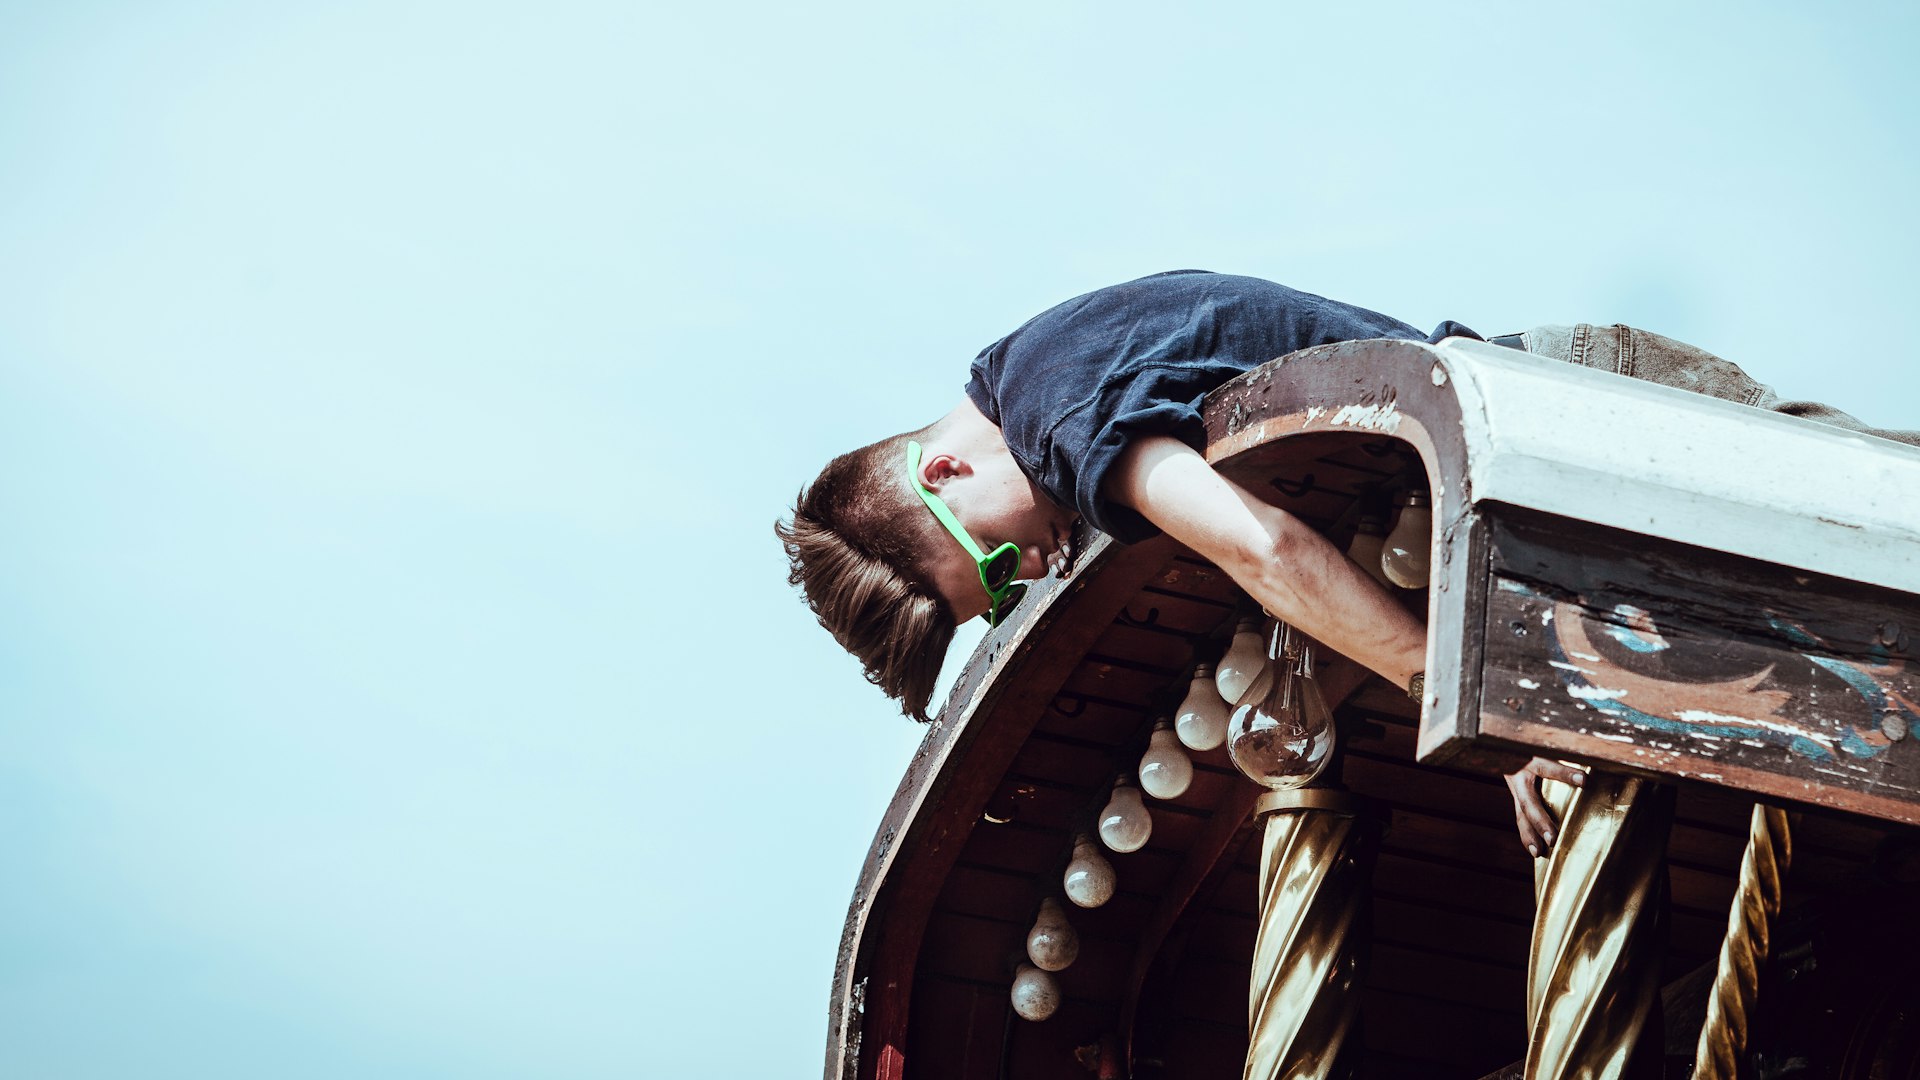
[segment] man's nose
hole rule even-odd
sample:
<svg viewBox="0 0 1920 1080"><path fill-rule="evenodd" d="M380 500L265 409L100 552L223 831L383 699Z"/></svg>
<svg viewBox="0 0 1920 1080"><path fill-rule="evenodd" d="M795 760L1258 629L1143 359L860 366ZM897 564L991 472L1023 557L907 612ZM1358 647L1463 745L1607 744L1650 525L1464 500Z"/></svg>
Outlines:
<svg viewBox="0 0 1920 1080"><path fill-rule="evenodd" d="M1030 545L1023 550L1020 572L1021 579L1032 580L1042 577L1046 572L1046 553L1037 545Z"/></svg>

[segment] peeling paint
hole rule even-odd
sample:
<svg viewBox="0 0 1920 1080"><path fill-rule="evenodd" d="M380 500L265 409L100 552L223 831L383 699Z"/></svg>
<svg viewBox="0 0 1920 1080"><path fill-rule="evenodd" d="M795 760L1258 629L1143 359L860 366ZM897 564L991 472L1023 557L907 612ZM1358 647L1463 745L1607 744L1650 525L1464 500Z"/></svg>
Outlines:
<svg viewBox="0 0 1920 1080"><path fill-rule="evenodd" d="M1705 710L1683 710L1676 714L1677 718L1685 723L1712 724L1723 726L1749 726L1777 732L1816 743L1831 749L1837 741L1835 736L1806 727L1764 718L1752 718L1723 714Z"/></svg>
<svg viewBox="0 0 1920 1080"><path fill-rule="evenodd" d="M1627 691L1623 689L1614 689L1604 688L1587 685L1570 685L1567 689L1569 694L1577 698L1589 701L1603 701L1619 699L1626 696Z"/></svg>
<svg viewBox="0 0 1920 1080"><path fill-rule="evenodd" d="M1522 678L1518 680L1518 684L1521 688L1529 690L1536 690L1540 688L1541 684L1534 680L1526 678Z"/></svg>
<svg viewBox="0 0 1920 1080"><path fill-rule="evenodd" d="M1348 426L1391 434L1397 432L1400 421L1400 414L1395 403L1374 405L1344 405L1332 418L1330 422L1333 426Z"/></svg>

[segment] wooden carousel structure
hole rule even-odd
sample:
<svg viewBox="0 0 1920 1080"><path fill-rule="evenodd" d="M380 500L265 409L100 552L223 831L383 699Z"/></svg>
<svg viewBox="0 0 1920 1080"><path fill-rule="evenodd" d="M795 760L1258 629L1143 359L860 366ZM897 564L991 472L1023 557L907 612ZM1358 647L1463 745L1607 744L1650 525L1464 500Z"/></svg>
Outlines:
<svg viewBox="0 0 1920 1080"><path fill-rule="evenodd" d="M1217 390L1205 403L1209 461L1347 547L1389 504L1407 506L1388 544L1429 586L1403 594L1429 621L1424 701L1323 654L1316 673L1220 571L1165 538L1127 547L1095 538L1069 578L1044 581L975 654L927 735L882 822L851 903L830 998L827 1080L1065 1077L1920 1077L1920 597L1920 451L1834 429L1456 338L1441 344L1356 341L1285 356ZM1236 771L1259 753L1201 731L1225 714L1216 679L1256 710L1293 709L1303 688L1330 708L1333 748L1318 776L1277 777L1272 791ZM1551 858L1534 860L1518 845L1503 774L1536 754L1586 765L1586 784L1549 792L1562 814Z"/></svg>

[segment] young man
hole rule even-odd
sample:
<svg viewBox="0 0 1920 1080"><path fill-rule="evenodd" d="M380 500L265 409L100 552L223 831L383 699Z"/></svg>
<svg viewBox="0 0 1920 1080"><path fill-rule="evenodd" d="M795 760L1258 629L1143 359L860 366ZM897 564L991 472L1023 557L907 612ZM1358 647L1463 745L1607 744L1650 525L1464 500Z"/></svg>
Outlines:
<svg viewBox="0 0 1920 1080"><path fill-rule="evenodd" d="M1208 391L1272 358L1315 345L1362 338L1439 339L1477 334L1449 321L1428 335L1386 316L1258 279L1183 269L1101 289L1049 309L978 354L961 404L919 431L892 437L834 459L800 495L791 520L775 525L790 558L790 577L823 625L863 663L867 677L921 720L956 624L978 615L997 625L1046 566L1070 561L1069 538L1076 517L1126 543L1164 532L1218 565L1267 610L1405 689L1424 666L1424 630L1418 621L1311 527L1215 472L1200 454L1205 438L1197 406ZM1683 344L1625 327L1583 327L1546 327L1498 343L1867 431L1853 417L1810 403L1783 402L1731 364ZM1510 779L1522 842L1539 855L1552 843L1552 819L1537 796L1537 775L1578 782L1578 771L1538 760ZM1920 432L1871 432L1920 445Z"/></svg>

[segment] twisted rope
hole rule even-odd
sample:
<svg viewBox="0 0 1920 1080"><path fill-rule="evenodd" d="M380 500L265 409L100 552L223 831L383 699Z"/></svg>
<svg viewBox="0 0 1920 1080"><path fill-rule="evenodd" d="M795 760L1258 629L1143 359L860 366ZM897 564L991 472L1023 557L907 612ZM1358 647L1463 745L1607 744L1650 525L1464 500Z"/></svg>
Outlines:
<svg viewBox="0 0 1920 1080"><path fill-rule="evenodd" d="M1695 1080L1737 1080L1738 1063L1745 1051L1750 1015L1757 995L1758 969L1768 955L1771 920L1779 913L1783 894L1783 880L1791 860L1790 822L1784 810L1757 804L1753 810L1749 838L1740 869L1738 889L1730 909L1729 920L1695 1056Z"/></svg>

